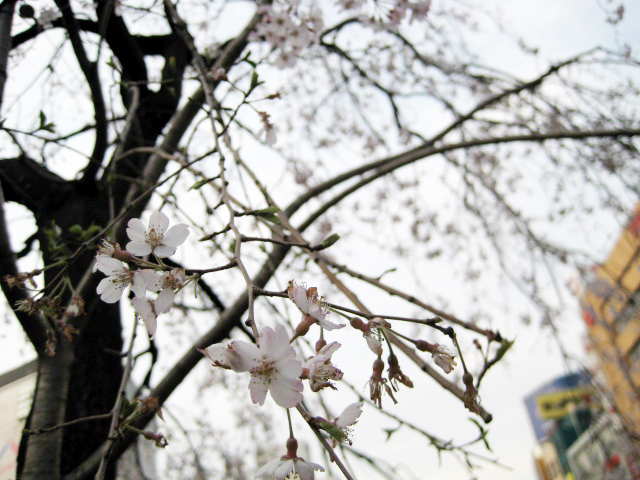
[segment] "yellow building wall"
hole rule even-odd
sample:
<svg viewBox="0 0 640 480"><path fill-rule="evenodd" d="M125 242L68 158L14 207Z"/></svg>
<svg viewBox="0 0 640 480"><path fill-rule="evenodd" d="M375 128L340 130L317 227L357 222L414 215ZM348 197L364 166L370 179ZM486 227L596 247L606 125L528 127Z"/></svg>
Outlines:
<svg viewBox="0 0 640 480"><path fill-rule="evenodd" d="M632 219L624 230L605 262L596 268L581 300L584 315L591 324L588 331L594 349L598 354L601 368L609 384L616 407L627 424L635 433L640 433L640 297L638 293L640 289L640 203Z"/></svg>

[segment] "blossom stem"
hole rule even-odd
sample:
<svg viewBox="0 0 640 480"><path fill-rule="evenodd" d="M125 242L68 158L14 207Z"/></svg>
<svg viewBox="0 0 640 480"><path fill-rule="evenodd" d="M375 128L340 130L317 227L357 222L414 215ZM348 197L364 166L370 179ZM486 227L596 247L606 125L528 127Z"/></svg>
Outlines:
<svg viewBox="0 0 640 480"><path fill-rule="evenodd" d="M466 374L467 370L468 372L465 362L462 352L462 351L457 340L455 333L454 332L451 336L453 342L458 352L458 355L462 364L463 370Z"/></svg>
<svg viewBox="0 0 640 480"><path fill-rule="evenodd" d="M291 417L290 413L290 409L286 408L287 417L289 429L289 434L291 438L294 438L293 430L292 425Z"/></svg>

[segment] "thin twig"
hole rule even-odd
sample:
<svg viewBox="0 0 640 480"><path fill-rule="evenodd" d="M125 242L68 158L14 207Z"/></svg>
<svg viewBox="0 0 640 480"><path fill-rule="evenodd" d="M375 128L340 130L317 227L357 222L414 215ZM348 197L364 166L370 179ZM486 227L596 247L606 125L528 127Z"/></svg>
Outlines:
<svg viewBox="0 0 640 480"><path fill-rule="evenodd" d="M110 456L111 448L117 437L119 425L119 418L125 396L125 389L129 379L132 367L132 361L133 357L132 353L134 341L136 336L137 320L134 318L132 333L127 353L127 359L117 394L115 403L111 412L111 422L109 432L107 439L96 475L94 480L103 480L105 476L108 462Z"/></svg>

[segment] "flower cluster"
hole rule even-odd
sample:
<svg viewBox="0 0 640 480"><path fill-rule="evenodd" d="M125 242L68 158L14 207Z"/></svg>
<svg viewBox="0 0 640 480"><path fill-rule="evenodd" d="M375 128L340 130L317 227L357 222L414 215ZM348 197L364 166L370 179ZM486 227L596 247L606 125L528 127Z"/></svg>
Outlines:
<svg viewBox="0 0 640 480"><path fill-rule="evenodd" d="M132 303L137 314L144 322L150 336L155 336L158 315L168 312L173 304L176 292L180 291L188 281L184 269L175 268L169 271L159 271L149 268L136 269L131 266L156 266L137 257L153 255L158 259L165 258L175 254L177 247L183 243L189 234L188 226L184 224L175 225L169 228L169 218L162 213L157 211L151 214L148 229L139 218L133 218L128 222L127 235L131 241L127 243L125 252L117 245L105 240L97 252L94 271L98 270L107 276L97 285L97 292L105 303L114 303L119 301L125 289L130 288L134 295ZM154 301L145 296L147 291L158 293Z"/></svg>
<svg viewBox="0 0 640 480"><path fill-rule="evenodd" d="M317 43L323 27L322 12L316 5L311 6L309 11L305 12L300 9L291 9L288 1L286 5L278 5L268 9L262 18L261 23L257 26L254 39L269 42L279 55L274 62L277 67L283 69L294 65L302 50L312 44Z"/></svg>
<svg viewBox="0 0 640 480"><path fill-rule="evenodd" d="M285 294L302 315L291 336L282 325L255 329L256 337L255 343L233 340L223 344L215 344L199 351L216 367L250 375L248 386L250 397L254 404L264 405L268 393L277 405L287 408L301 407L305 379L311 392L318 392L326 388L335 390L344 373L333 363L332 357L342 346L337 341L327 342L324 338L325 331L337 331L346 325L326 319L332 310L349 320L351 326L362 333L369 348L376 357L369 382L370 399L382 408L382 396L385 392L395 402L394 394L401 384L409 388L413 387L412 380L401 371L398 358L391 350L388 359L388 375L384 377L385 363L382 359L384 341L388 341L391 329L389 322L379 316L366 320L346 316L335 307L326 303L316 287L290 281ZM97 251L94 269L106 275L97 286L97 292L105 303L117 303L126 289L133 293L132 304L136 313L144 322L150 336L156 333L158 315L169 312L176 296L192 279L183 268L168 268L162 260L174 254L189 234L188 225L180 224L169 227L169 219L160 212L152 212L147 226L138 218L130 219L126 231L130 240L123 251L118 244L104 241ZM322 467L297 456L297 442L292 434L287 443L287 454L264 465L256 473L256 478L284 480L313 480L316 471L324 471ZM349 436L362 411L362 401L347 406L339 416L331 420L303 415L307 421L328 434L334 445L351 443ZM431 353L436 364L448 374L457 363L444 347L421 340L412 340L419 350ZM320 337L315 346L315 354L305 360L292 344L295 340L308 334L314 324L320 327ZM470 375L465 381L466 387L464 401L472 411L477 410L477 393ZM82 304L72 304L64 315L70 318L82 312ZM163 447L167 441L160 435L142 433ZM24 308L34 308L25 304Z"/></svg>
<svg viewBox="0 0 640 480"><path fill-rule="evenodd" d="M322 337L316 344L316 354L302 363L291 343L295 338L305 335L314 323L326 330L341 329L345 324L336 324L326 319L329 311L314 286L310 288L291 281L287 290L289 298L302 314L302 319L291 339L283 326L270 327L266 326L261 329L255 344L235 339L225 344L215 344L201 351L209 360L213 366L250 374L249 389L251 401L263 406L268 392L278 405L287 408L298 406L303 399L303 380L308 380L310 390L315 393L325 388L337 389L334 383L342 380L343 374L332 362L332 356L342 346L337 342L327 343ZM286 480L292 479L313 480L315 471L325 471L322 467L298 457L296 451L298 442L292 436L287 443L287 454L264 465L256 472L255 478ZM317 427L326 431L331 437L335 446L339 443L350 443L349 434L361 413L362 402L347 406L340 416L331 421L316 417L312 420Z"/></svg>
<svg viewBox="0 0 640 480"><path fill-rule="evenodd" d="M357 12L369 7L367 12L370 19L377 23L385 24L392 28L398 27L403 20L409 15L409 22L418 21L425 19L431 6L431 0L410 1L408 0L397 0L390 2L376 2L371 6L364 0L337 0L337 4L344 10L353 11Z"/></svg>

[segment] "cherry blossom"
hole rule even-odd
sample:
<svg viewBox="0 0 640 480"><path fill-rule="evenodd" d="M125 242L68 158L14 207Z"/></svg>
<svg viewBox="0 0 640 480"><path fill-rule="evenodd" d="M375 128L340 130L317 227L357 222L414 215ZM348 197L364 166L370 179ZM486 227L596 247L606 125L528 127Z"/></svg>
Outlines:
<svg viewBox="0 0 640 480"><path fill-rule="evenodd" d="M379 356L382 355L383 350L382 348L382 344L372 329L384 326L378 322L377 317L366 323L358 318L352 318L350 322L352 327L362 332L369 348L373 353Z"/></svg>
<svg viewBox="0 0 640 480"><path fill-rule="evenodd" d="M291 408L297 405L302 399L303 384L299 378L302 373L302 364L296 357L296 353L289 343L289 338L283 326L277 326L274 330L267 326L262 329L257 345L237 340L232 341L225 345L218 344L208 347L203 353L210 359L213 365L231 369L237 372L249 372L251 376L249 387L252 402L263 405L268 391L277 404L286 408Z"/></svg>
<svg viewBox="0 0 640 480"><path fill-rule="evenodd" d="M128 223L127 234L131 241L126 246L126 250L137 256L145 256L153 253L156 257L163 258L171 256L176 252L177 246L181 245L186 239L189 234L188 226L181 223L168 228L169 220L167 216L159 211L156 211L151 214L149 222L149 227L147 230L142 221L138 218L131 219Z"/></svg>
<svg viewBox="0 0 640 480"><path fill-rule="evenodd" d="M322 347L318 354L308 360L303 366L303 377L308 378L311 390L316 392L326 387L337 389L330 380L339 380L343 377L343 373L331 363L331 356L341 345L337 342L333 342Z"/></svg>
<svg viewBox="0 0 640 480"><path fill-rule="evenodd" d="M257 137L265 136L265 144L272 146L276 144L277 138L275 125L270 121L269 115L265 112L259 112L260 117L263 128L257 133Z"/></svg>
<svg viewBox="0 0 640 480"><path fill-rule="evenodd" d="M421 351L425 351L431 353L436 365L442 369L446 374L450 373L457 364L454 360L455 357L449 353L446 347L438 344L433 344L423 340L416 340L415 343L416 347Z"/></svg>
<svg viewBox="0 0 640 480"><path fill-rule="evenodd" d="M139 271L132 271L119 260L103 255L99 255L96 259L95 267L107 276L97 285L97 292L105 303L115 303L120 299L123 291L130 285L132 290L136 296L143 296L145 292L145 282Z"/></svg>
<svg viewBox="0 0 640 480"><path fill-rule="evenodd" d="M185 270L180 268L175 268L170 271L159 274L152 270L142 270L141 273L144 279L147 291L160 292L154 302L154 307L157 314L167 313L173 304L176 292L183 288L186 282L187 278L185 274Z"/></svg>
<svg viewBox="0 0 640 480"><path fill-rule="evenodd" d="M289 476L290 473L295 472L301 480L313 480L315 475L314 470L324 472L324 468L316 463L306 461L300 458L289 458L283 457L279 459L275 459L262 466L255 474L254 478L261 478L265 480L284 480L287 478L297 478Z"/></svg>
<svg viewBox="0 0 640 480"><path fill-rule="evenodd" d="M319 41L319 36L323 29L322 11L315 5L304 11L298 8L290 9L290 2L286 2L285 10L281 6L276 9L267 8L260 24L257 25L255 34L251 37L256 41L263 40L270 43L279 53L273 65L281 69L293 66L299 58L304 48Z"/></svg>
<svg viewBox="0 0 640 480"><path fill-rule="evenodd" d="M332 330L341 328L345 326L344 324L336 324L325 319L326 315L330 312L323 307L321 299L318 297L317 288L313 287L307 289L305 285L299 285L290 280L287 291L289 298L298 308L302 313L302 322L307 324L312 323L317 323L327 330Z"/></svg>
<svg viewBox="0 0 640 480"><path fill-rule="evenodd" d="M457 364L454 360L454 356L448 353L445 346L437 345L437 349L432 355L437 366L441 368L446 374L450 373Z"/></svg>

